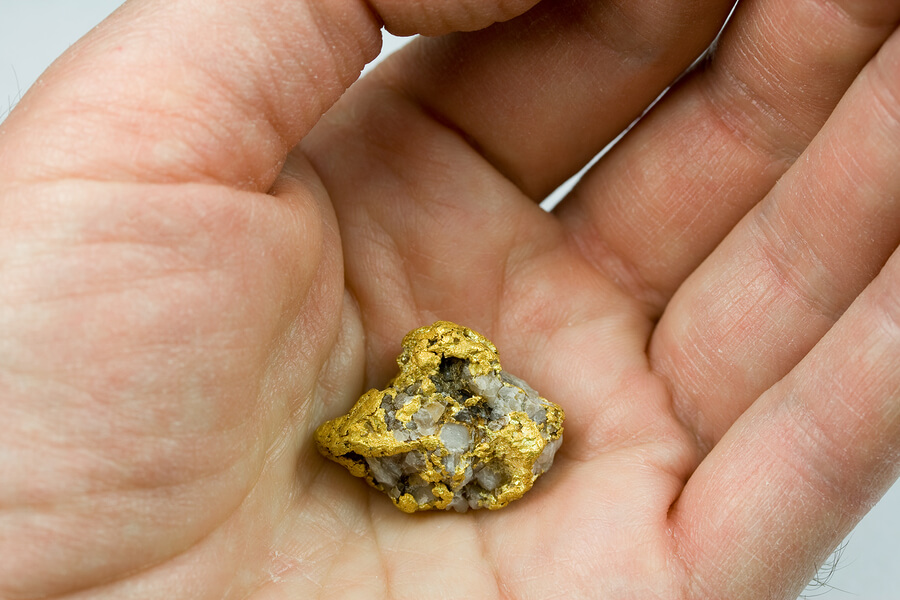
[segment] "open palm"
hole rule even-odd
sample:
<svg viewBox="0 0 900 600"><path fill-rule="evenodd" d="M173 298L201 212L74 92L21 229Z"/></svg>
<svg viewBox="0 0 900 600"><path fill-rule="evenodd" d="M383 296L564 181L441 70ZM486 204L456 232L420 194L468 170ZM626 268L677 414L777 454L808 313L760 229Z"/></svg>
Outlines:
<svg viewBox="0 0 900 600"><path fill-rule="evenodd" d="M894 2L742 1L715 52L675 87L551 214L536 203L620 132L711 42L732 6L726 1L618 2L432 2L308 3L232 0L204 4L144 0L129 3L54 66L0 129L0 597L157 598L787 598L796 595L828 553L896 477L900 435L898 303L900 220L900 38L893 32L900 10ZM526 497L500 512L402 514L380 494L317 455L310 438L317 424L346 411L362 391L391 377L402 334L440 318L474 328L496 342L504 366L566 409L566 435L555 466ZM381 23L395 31L439 36L419 39L335 101L377 51Z"/></svg>

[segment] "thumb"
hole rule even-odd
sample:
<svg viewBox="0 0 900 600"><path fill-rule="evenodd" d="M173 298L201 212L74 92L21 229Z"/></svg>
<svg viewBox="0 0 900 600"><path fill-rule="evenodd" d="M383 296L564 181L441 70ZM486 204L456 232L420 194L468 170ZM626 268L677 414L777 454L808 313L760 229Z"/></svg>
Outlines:
<svg viewBox="0 0 900 600"><path fill-rule="evenodd" d="M538 0L437 0L430 2L411 0L223 0L210 2L138 0L127 3L54 64L0 127L0 180L41 180L72 177L106 180L168 182L202 181L260 190L269 188L286 154L359 75L364 65L379 53L382 23L397 32L437 34L479 28L524 12Z"/></svg>

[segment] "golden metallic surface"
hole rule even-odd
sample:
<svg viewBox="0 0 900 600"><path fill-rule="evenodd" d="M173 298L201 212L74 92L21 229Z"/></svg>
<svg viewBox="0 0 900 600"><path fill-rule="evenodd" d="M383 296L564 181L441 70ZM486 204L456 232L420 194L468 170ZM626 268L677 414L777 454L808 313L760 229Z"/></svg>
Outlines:
<svg viewBox="0 0 900 600"><path fill-rule="evenodd" d="M496 347L483 336L465 327L446 321L438 321L432 325L414 330L404 337L402 354L397 359L400 371L384 390L368 390L347 414L321 425L315 433L316 446L324 456L344 466L355 476L364 478L370 485L388 494L396 507L405 512L448 508L464 485L472 481L472 473L488 465L502 474L502 484L491 490L478 487L466 494L475 494L478 507L498 509L519 498L530 489L541 472L535 473L535 463L549 443L559 443L563 430L564 412L559 406L539 397L541 417L534 421L526 412L512 411L500 421L491 422L479 408L486 400L477 394L466 398L453 398L442 390L441 368L454 360L464 361L471 376L488 375L496 378L502 371ZM392 487L378 481L369 464L384 457L408 457L425 457L417 471ZM472 442L453 467L451 453L441 439L441 428L449 424L466 427ZM435 416L437 425L434 434L404 440L388 427L388 421L413 429L411 420L416 413ZM506 394L525 394L526 383L518 386L507 378L501 386L512 388ZM410 397L389 418L384 406L391 410L398 393ZM410 490L431 490L418 502Z"/></svg>

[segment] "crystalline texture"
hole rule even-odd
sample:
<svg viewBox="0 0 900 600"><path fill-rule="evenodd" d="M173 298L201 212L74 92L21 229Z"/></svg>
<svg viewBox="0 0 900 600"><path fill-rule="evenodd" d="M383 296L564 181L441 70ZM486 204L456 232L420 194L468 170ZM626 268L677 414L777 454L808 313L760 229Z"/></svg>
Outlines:
<svg viewBox="0 0 900 600"><path fill-rule="evenodd" d="M564 412L559 406L539 396L526 382L502 370L494 344L470 329L441 320L435 324L412 331L403 339L403 351L398 360L401 370L385 390L369 390L346 415L322 425L315 434L319 451L388 495L397 507L406 512L434 509L465 511L471 508L502 508L528 491L538 477L552 466L554 456L562 442Z"/></svg>

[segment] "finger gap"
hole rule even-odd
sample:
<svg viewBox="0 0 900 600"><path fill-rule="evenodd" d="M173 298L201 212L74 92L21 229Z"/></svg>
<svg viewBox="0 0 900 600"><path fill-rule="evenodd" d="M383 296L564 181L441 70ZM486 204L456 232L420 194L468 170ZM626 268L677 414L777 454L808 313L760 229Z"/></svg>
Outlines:
<svg viewBox="0 0 900 600"><path fill-rule="evenodd" d="M735 2L715 37L708 47L681 73L676 77L674 81L663 89L640 114L610 141L587 163L576 173L567 179L540 201L540 207L547 212L552 212L573 190L581 179L629 133L664 97L686 77L697 69L712 57L716 50L718 44L737 7L738 2Z"/></svg>

